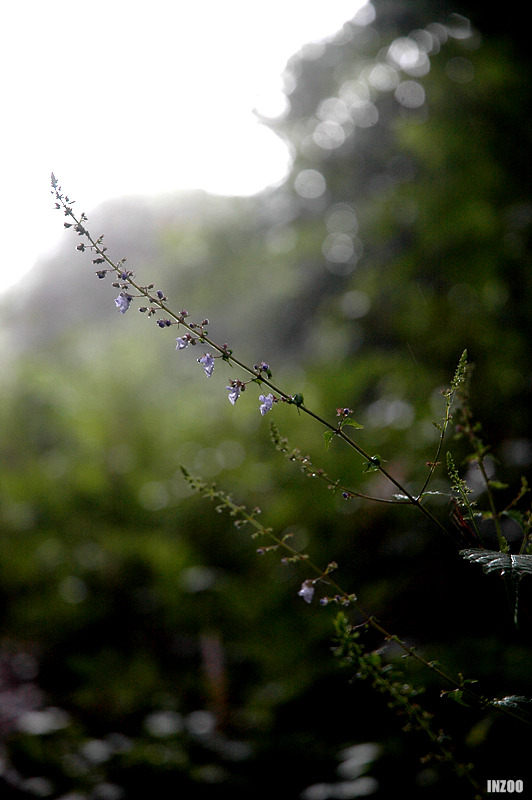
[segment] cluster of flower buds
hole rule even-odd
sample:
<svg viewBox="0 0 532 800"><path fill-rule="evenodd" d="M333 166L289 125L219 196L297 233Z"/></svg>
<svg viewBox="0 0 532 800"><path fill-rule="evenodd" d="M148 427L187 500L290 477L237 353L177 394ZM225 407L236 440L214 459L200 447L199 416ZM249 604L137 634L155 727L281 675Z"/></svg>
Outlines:
<svg viewBox="0 0 532 800"><path fill-rule="evenodd" d="M197 360L202 366L207 377L211 377L213 373L216 358L228 358L231 352L225 344L221 354L216 356L209 352L204 353L204 355ZM228 392L228 398L231 404L235 405L241 394L246 388L248 384L256 380L254 377L247 381L243 381L239 379L232 379L225 388ZM263 394L259 395L260 406L259 408L261 415L264 415L273 408L274 403L278 403L278 398L271 392L266 395ZM189 346L197 343L202 338L193 336L190 332L176 338L176 350L182 350ZM258 364L254 364L253 369L260 377L264 372L270 379L272 374L269 365L262 361ZM205 320L201 327L203 331L204 326L209 321ZM189 327L195 327L191 324Z"/></svg>
<svg viewBox="0 0 532 800"><path fill-rule="evenodd" d="M356 597L354 594L348 595L338 593L332 597L326 596L320 598L320 605L325 606L331 603L335 603L342 606L347 607L356 602ZM308 579L303 582L299 591L298 594L304 601L310 604L313 599L315 591L315 584L322 579L318 578L316 579Z"/></svg>
<svg viewBox="0 0 532 800"><path fill-rule="evenodd" d="M337 562L331 561L327 566L323 573L319 577L312 579L306 579L302 584L298 594L306 603L311 603L315 593L315 587L317 583L329 583L327 576L338 568ZM354 594L348 595L342 592L330 597L325 596L320 599L320 605L327 605L332 602L345 606L349 606L357 600Z"/></svg>
<svg viewBox="0 0 532 800"><path fill-rule="evenodd" d="M344 407L345 408L337 408L336 413L336 415L343 418L347 418L353 413L352 409Z"/></svg>

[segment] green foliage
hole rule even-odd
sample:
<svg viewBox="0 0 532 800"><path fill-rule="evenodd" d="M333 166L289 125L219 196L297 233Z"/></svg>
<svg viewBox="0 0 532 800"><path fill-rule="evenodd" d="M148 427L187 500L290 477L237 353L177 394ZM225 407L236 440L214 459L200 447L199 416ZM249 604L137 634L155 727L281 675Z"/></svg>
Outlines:
<svg viewBox="0 0 532 800"><path fill-rule="evenodd" d="M185 306L194 320L208 318L193 352L174 353L173 329L156 330L144 315L117 315L109 279L98 282L85 266L88 253L61 253L35 284L4 304L5 365L0 396L2 661L10 675L6 691L41 698L24 710L44 713L49 705L66 710L61 729L23 730L0 713L6 754L19 776L48 775L54 796L76 791L89 794L110 783L131 797L182 792L199 798L229 787L233 797L270 797L282 773L286 796L297 797L332 771L345 744L378 742L381 755L372 766L382 798L393 796L399 783L415 798L429 779L433 798L451 795L440 762L418 763L429 748L469 780L472 759L482 780L498 762L517 778L528 753L519 727L531 694L527 583L531 514L526 506L530 460L530 200L521 175L530 131L523 125L530 82L511 43L448 36L431 55L425 75L396 74L422 86L427 100L418 110L401 105L376 81L389 44L437 19L438 8L387 17L378 7L375 24L349 27L316 58L299 55L288 66L291 111L272 126L288 139L296 160L285 184L247 200L193 196L103 209L94 217L109 246L143 281L156 280L179 316ZM512 609L519 610L519 630L508 625L506 605L482 573L463 568L462 557L508 579ZM232 357L272 367L253 374L235 409L222 390L238 374ZM208 335L227 344L208 385L196 360ZM257 395L274 381L287 393L272 411L272 427L258 415ZM310 168L323 176L327 192L313 199L297 191L299 174ZM353 680L363 676L414 734L405 738L394 716ZM343 145L329 149L319 144L335 125L347 126ZM373 114L374 125L347 125L342 108ZM450 77L457 64L471 68L475 79L464 83ZM337 626L336 663L329 658L332 619ZM97 742L106 759L91 758L87 742ZM455 521L459 547L443 535ZM346 664L348 681L338 677L338 662ZM42 726L54 716L27 717Z"/></svg>
<svg viewBox="0 0 532 800"><path fill-rule="evenodd" d="M504 552L471 549L460 552L465 559L475 563L480 563L484 572L488 574L494 571L498 572L502 575L507 574L514 580L520 581L525 575L532 574L532 556L528 555L514 555Z"/></svg>
<svg viewBox="0 0 532 800"><path fill-rule="evenodd" d="M448 763L459 778L469 782L472 791L480 792L480 786L472 774L472 764L463 764L458 761L450 746L449 739L441 730L435 730L433 716L419 703L419 696L423 690L417 689L408 682L402 669L395 663L387 663L380 652L368 652L360 641L360 629L353 630L344 614L339 614L335 621L336 644L334 653L341 661L343 665L353 671L359 679L370 681L374 689L387 696L389 707L394 709L408 720L403 729L408 732L415 730L422 732L436 751L441 762ZM463 703L464 689L460 687L449 694L454 698Z"/></svg>

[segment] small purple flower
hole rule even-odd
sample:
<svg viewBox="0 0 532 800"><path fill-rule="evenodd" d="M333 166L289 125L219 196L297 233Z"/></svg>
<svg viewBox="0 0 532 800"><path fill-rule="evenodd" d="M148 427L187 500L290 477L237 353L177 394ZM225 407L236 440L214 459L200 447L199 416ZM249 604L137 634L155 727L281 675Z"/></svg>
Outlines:
<svg viewBox="0 0 532 800"><path fill-rule="evenodd" d="M198 359L198 363L201 363L207 377L211 377L213 372L215 361L214 363L214 358L211 353L206 353L202 358Z"/></svg>
<svg viewBox="0 0 532 800"><path fill-rule="evenodd" d="M235 385L230 385L225 388L229 391L228 399L234 406L240 395L241 390L239 384L233 384Z"/></svg>
<svg viewBox="0 0 532 800"><path fill-rule="evenodd" d="M132 297L124 292L120 292L119 296L115 300L115 304L120 312L120 313L125 314L129 308L131 303Z"/></svg>
<svg viewBox="0 0 532 800"><path fill-rule="evenodd" d="M260 410L261 415L265 415L269 411L271 410L275 399L273 394L271 392L266 396L260 394L259 399L261 401Z"/></svg>
<svg viewBox="0 0 532 800"><path fill-rule="evenodd" d="M307 603L311 603L314 593L314 581L310 580L305 580L302 585L298 595L302 597Z"/></svg>
<svg viewBox="0 0 532 800"><path fill-rule="evenodd" d="M176 343L176 349L179 350L183 349L187 347L189 343L189 340L185 337L180 337L176 338L177 345Z"/></svg>

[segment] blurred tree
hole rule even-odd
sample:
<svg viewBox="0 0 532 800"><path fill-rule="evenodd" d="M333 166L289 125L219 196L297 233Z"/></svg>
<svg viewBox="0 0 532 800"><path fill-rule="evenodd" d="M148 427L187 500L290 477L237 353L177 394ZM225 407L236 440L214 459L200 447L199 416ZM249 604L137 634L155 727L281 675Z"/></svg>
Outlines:
<svg viewBox="0 0 532 800"><path fill-rule="evenodd" d="M299 796L309 785L338 781L335 756L346 744L379 742L382 755L369 767L380 783L373 796L386 798L402 784L413 797L445 797L456 788L435 765L419 765L427 744L402 736L397 722L363 685L349 686L330 658L331 613L306 606L297 596L301 571L255 555L255 545L226 519L187 494L178 474L179 463L227 486L251 505L258 503L276 530L288 532L320 562L338 559L341 579L357 592L366 607L432 655L481 680L487 692L531 694L527 631L514 632L502 589L459 560L453 543L440 540L413 511L339 501L273 453L251 391L232 408L220 383L207 383L190 352L172 353L173 339L130 312L125 320L115 312L109 281L96 281L69 240L66 252L3 307L13 364L6 370L0 399L2 474L0 493L3 535L0 555L5 705L20 703L4 726L6 796L58 796L69 791L135 797L149 791L193 791L196 798L230 785L233 797L269 797L282 780L287 796ZM265 358L289 392L302 391L308 404L331 419L337 406L350 406L365 427L359 440L388 459L392 471L418 487L436 443L431 420L442 413L436 388L447 383L465 346L474 362L473 401L498 459L497 477L514 480L530 469L530 272L528 264L531 212L528 177L530 80L526 27L510 36L507 16L482 4L378 2L365 9L329 42L304 48L286 67L287 115L270 123L288 142L295 158L292 173L283 185L253 198L238 200L195 196L107 206L94 215L95 228L105 230L110 250L144 278L164 287L176 310L186 307L196 319L209 316L214 339L226 341L250 364ZM519 778L527 741L504 723L440 702L438 681L421 675L429 708L439 713L484 777L497 760ZM336 442L326 453L319 433L289 407L280 407L274 417L294 445L310 451L319 464L363 489L376 483ZM28 784L23 780L42 774L49 783ZM65 710L63 717L45 712L47 705ZM434 506L445 520L450 509Z"/></svg>
<svg viewBox="0 0 532 800"><path fill-rule="evenodd" d="M485 41L466 19L439 17L439 4L383 4L384 16L371 26L345 26L343 34L316 53L296 57L288 67L290 112L277 126L294 147L293 193L315 236L321 235L321 252L316 247L314 269L305 269L301 303L290 317L293 330L314 329L327 356L374 359L375 353L397 353L432 371L431 377L448 374L464 345L484 377L479 412L498 439L524 430L530 399L530 341L528 246L530 226L529 184L526 177L530 139L529 129L521 124L523 110L530 102L529 73L523 69L513 42ZM319 298L323 317L323 292L337 297L319 329L311 298ZM511 400L513 412L500 419L499 406Z"/></svg>

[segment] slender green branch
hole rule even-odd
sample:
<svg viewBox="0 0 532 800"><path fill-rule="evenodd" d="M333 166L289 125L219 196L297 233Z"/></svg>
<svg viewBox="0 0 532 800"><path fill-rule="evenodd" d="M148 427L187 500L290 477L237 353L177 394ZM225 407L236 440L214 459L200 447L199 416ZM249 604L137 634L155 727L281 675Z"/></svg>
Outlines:
<svg viewBox="0 0 532 800"><path fill-rule="evenodd" d="M436 661L430 661L396 635L388 631L375 616L367 613L360 604L355 594L347 592L338 582L331 578L331 573L338 567L333 561L323 569L308 557L289 544L288 537L278 537L271 528L262 524L257 518L260 513L260 509L255 509L250 513L244 505L236 503L231 496L213 484L207 484L200 478L192 477L185 467L181 465L180 470L188 484L201 495L217 503L216 509L220 511L227 510L232 517L236 519L235 524L239 527L248 524L253 528L252 538L265 537L274 542L272 547L259 548L261 553L282 549L287 555L283 563L304 563L306 568L316 576L305 581L302 586L313 587L318 583L325 583L334 593L332 597L325 597L322 601L323 605L334 602L343 606L355 608L367 624L387 640L396 644L404 654L435 674L452 690L444 694L459 694L460 698L481 709L494 708L507 715L529 724L529 720L510 707L496 704L491 700L478 694L471 689L467 680L461 675L455 677L447 671ZM304 591L299 593L306 596Z"/></svg>
<svg viewBox="0 0 532 800"><path fill-rule="evenodd" d="M277 450L287 457L288 460L299 464L302 471L309 477L319 479L325 482L329 489L342 492L343 496L347 499L355 497L372 502L395 505L410 505L404 499L392 498L385 498L366 494L355 490L342 484L339 479L333 479L321 468L315 468L307 455L303 457L298 449L290 449L286 438L281 435L276 425L272 422L270 425L270 430L271 438Z"/></svg>
<svg viewBox="0 0 532 800"><path fill-rule="evenodd" d="M464 350L462 354L449 389L443 392L446 403L445 412L443 420L443 424L434 423L440 432L436 454L430 465L429 471L420 493L420 497L423 496L439 462L444 440L450 423L452 419L451 409L459 389L465 380L467 371L467 350Z"/></svg>
<svg viewBox="0 0 532 800"><path fill-rule="evenodd" d="M373 688L389 697L389 706L395 708L408 719L403 731L415 729L426 735L430 741L434 754L438 760L444 763L462 780L467 780L475 792L475 800L479 800L483 795L483 790L473 774L473 765L461 763L456 757L449 738L441 729L435 729L433 722L434 718L433 714L425 709L416 699L420 692L404 679L402 671L391 665L383 664L380 652L367 652L359 642L360 634L360 625L354 630L349 624L346 615L340 612L335 621L337 644L333 652L346 667L356 669L357 678L370 680Z"/></svg>

